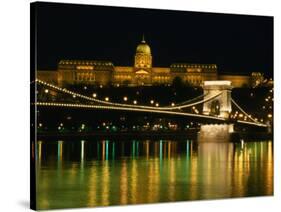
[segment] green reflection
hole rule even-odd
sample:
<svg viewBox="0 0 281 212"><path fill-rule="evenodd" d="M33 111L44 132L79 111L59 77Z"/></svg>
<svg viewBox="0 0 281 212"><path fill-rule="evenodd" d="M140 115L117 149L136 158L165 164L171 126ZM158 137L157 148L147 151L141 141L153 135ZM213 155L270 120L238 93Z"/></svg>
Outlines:
<svg viewBox="0 0 281 212"><path fill-rule="evenodd" d="M170 140L161 140L157 141L145 140L112 141L108 140L94 141L89 140L83 141L54 142L44 141L38 144L38 159L41 158L41 162L37 164L37 191L38 209L44 209L78 207L111 205L155 202L221 198L251 196L272 195L273 191L273 146L271 141L244 142L230 143L220 142L216 143L200 142L189 140L180 141Z"/></svg>

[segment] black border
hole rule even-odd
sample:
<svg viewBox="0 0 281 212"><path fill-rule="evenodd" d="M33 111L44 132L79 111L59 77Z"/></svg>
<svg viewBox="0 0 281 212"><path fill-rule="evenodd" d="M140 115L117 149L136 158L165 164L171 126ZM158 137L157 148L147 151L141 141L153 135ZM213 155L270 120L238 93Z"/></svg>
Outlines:
<svg viewBox="0 0 281 212"><path fill-rule="evenodd" d="M36 41L36 27L36 18L37 14L36 10L37 6L37 3L30 3L30 209L36 210L36 150L35 152L36 146L36 114L35 116L36 110L35 102L36 100L36 95L35 91L36 87L35 79L36 71L36 46L37 48Z"/></svg>

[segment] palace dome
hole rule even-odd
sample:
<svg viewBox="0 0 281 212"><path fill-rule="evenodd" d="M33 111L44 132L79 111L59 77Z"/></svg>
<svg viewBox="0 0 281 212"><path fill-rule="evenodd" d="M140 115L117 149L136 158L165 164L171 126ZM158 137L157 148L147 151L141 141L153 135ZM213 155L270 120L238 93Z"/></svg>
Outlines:
<svg viewBox="0 0 281 212"><path fill-rule="evenodd" d="M145 42L144 38L138 46L137 45L136 53L146 54L151 55L151 51L149 45Z"/></svg>

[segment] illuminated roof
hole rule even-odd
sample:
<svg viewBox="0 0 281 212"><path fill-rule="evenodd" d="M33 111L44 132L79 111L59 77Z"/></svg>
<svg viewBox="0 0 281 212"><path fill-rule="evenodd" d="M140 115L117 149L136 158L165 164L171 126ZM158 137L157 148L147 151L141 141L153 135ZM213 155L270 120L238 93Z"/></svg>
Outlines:
<svg viewBox="0 0 281 212"><path fill-rule="evenodd" d="M136 53L145 54L151 55L151 51L149 46L144 39L144 36L140 44L137 46Z"/></svg>

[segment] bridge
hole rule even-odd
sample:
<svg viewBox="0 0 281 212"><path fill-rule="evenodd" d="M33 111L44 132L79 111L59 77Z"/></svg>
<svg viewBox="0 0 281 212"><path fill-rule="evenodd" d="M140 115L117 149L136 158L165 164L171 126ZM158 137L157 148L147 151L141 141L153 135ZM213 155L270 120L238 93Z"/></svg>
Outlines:
<svg viewBox="0 0 281 212"><path fill-rule="evenodd" d="M231 94L232 87L230 81L205 81L203 85L204 94L196 97L176 104L163 106L152 106L112 102L95 98L78 93L38 79L36 79L36 86L40 85L44 88L41 92L49 93L50 89L65 96L62 98L56 96L52 99L47 101L38 98L35 104L36 106L45 107L54 107L77 108L85 108L99 110L112 110L134 112L142 112L169 115L188 117L197 118L203 122L218 123L235 123L264 128L268 126L254 119L240 107L238 103L232 99ZM236 107L240 112L244 114L245 120L235 120L231 119L230 115L232 111L232 107ZM199 105L203 105L203 111L195 113L187 112L186 110Z"/></svg>

